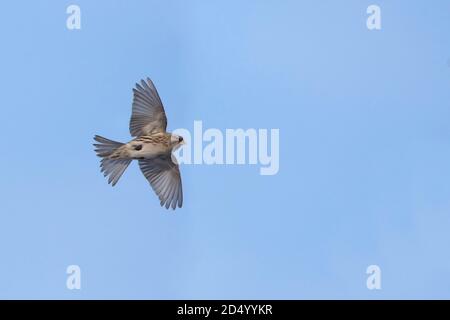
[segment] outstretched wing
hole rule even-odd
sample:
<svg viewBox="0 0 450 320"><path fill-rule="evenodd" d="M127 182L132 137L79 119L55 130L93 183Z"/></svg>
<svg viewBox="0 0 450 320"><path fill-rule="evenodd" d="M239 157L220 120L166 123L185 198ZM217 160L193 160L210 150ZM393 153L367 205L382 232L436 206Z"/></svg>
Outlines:
<svg viewBox="0 0 450 320"><path fill-rule="evenodd" d="M148 77L146 81L142 80L140 84L136 82L136 88L133 89L133 96L132 113L130 121L130 132L132 136L139 136L157 132L166 132L167 120L161 100L153 83Z"/></svg>
<svg viewBox="0 0 450 320"><path fill-rule="evenodd" d="M155 192L159 197L161 206L168 208L171 206L173 210L178 205L181 209L183 201L182 185L180 173L178 165L174 164L169 156L164 156L153 159L139 160L139 165L142 172L149 182Z"/></svg>

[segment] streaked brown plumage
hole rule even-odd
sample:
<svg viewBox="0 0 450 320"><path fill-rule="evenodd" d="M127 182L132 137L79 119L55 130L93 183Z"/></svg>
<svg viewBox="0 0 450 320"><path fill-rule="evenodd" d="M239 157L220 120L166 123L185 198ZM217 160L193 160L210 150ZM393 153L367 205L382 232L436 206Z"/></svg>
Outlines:
<svg viewBox="0 0 450 320"><path fill-rule="evenodd" d="M96 153L101 158L101 170L108 178L108 182L114 186L118 181L132 160L138 160L140 168L160 200L161 206L176 208L176 206L181 207L183 202L183 196L180 172L177 164L172 161L172 151L179 147L183 144L183 138L179 136L166 132L167 120L163 106L157 91L152 81L148 78L136 84L133 96L132 115L130 121L130 134L136 138L125 144L96 135L93 139L98 143L94 144Z"/></svg>

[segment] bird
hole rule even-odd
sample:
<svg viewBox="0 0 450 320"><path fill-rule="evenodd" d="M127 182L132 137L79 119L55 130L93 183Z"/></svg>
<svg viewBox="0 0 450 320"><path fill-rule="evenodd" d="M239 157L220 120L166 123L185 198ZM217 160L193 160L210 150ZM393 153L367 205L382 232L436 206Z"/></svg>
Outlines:
<svg viewBox="0 0 450 320"><path fill-rule="evenodd" d="M126 143L117 142L98 135L94 136L94 145L97 156L101 158L100 163L101 171L108 180L108 184L115 186L126 169L133 160L138 161L140 169L156 194L159 198L161 206L169 210L169 206L174 210L177 206L181 208L183 204L183 194L180 170L177 162L171 153L184 144L184 140L181 136L167 132L167 117L161 100L154 84L151 79L147 77L136 84L133 90L132 112L129 124L130 135L134 138Z"/></svg>

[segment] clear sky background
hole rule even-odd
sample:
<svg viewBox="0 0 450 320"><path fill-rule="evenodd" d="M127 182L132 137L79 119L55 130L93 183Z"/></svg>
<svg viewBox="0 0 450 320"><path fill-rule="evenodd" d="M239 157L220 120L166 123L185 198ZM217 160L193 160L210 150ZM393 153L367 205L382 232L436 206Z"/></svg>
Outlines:
<svg viewBox="0 0 450 320"><path fill-rule="evenodd" d="M0 23L0 132L2 137L0 193L0 298L150 298L243 298L268 299L339 298L450 298L450 1L438 1L192 1L55 1L8 1L2 4ZM154 80L166 109L170 128L192 128L194 120L202 120L205 128L280 128L280 172L274 176L260 176L258 166L183 166L184 207L178 211L167 211L159 206L159 202L135 163L131 165L116 187L109 186L99 170L99 161L91 146L94 133L124 142L129 139L128 125L134 83L147 75ZM366 8L373 3L381 6L382 30L370 32L366 27ZM66 7L72 3L81 6L82 30L69 31L66 27ZM373 263L382 269L382 290L366 289L366 268ZM73 263L81 267L81 291L66 289L66 268Z"/></svg>

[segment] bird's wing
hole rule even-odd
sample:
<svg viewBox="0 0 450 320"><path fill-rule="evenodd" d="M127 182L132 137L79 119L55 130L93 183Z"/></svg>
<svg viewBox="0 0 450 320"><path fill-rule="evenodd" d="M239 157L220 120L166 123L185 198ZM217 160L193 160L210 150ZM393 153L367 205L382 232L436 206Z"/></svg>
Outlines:
<svg viewBox="0 0 450 320"><path fill-rule="evenodd" d="M136 88L133 89L133 96L132 113L130 121L130 132L132 136L139 136L156 132L166 132L167 120L162 102L152 81L148 77L146 81L141 80L141 84L136 83Z"/></svg>
<svg viewBox="0 0 450 320"><path fill-rule="evenodd" d="M171 206L173 210L178 205L181 209L183 201L182 185L180 173L178 165L172 162L170 155L164 156L153 159L139 160L139 165L142 172L149 182L155 192L159 197L161 206L168 208Z"/></svg>

